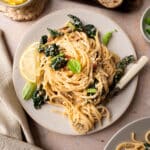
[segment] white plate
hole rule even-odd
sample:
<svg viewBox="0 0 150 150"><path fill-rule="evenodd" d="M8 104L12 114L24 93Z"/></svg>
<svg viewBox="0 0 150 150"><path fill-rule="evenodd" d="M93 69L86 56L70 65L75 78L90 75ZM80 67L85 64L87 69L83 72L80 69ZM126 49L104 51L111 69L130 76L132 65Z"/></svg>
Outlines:
<svg viewBox="0 0 150 150"><path fill-rule="evenodd" d="M66 14L72 14L78 16L84 23L88 23L93 24L97 27L102 34L112 30L117 29L118 32L114 33L114 35L109 44L109 48L120 56L123 57L132 54L136 56L133 46L126 34L124 32L117 24L107 17L101 14L86 10L74 9L69 9L67 10L62 10L54 12L40 20L39 22L33 25L20 43L16 52L13 69L13 80L16 92L19 98L20 102L28 114L38 123L46 128L56 132L64 134L77 135L77 134L72 128L67 118L64 117L56 113L52 113L51 111L53 108L56 109L56 107L48 105L45 105L39 110L34 109L32 101L24 101L21 96L22 89L24 85L25 81L21 76L19 70L19 63L20 57L23 51L32 43L39 40L42 34L47 34L47 27L56 29L63 26L69 19ZM113 98L111 102L108 105L109 110L111 111L112 117L110 121L105 121L102 126L99 126L89 133L92 133L101 130L110 125L118 119L126 110L131 102L135 92L137 84L137 77L128 85L128 87L121 92L117 97Z"/></svg>
<svg viewBox="0 0 150 150"><path fill-rule="evenodd" d="M139 119L128 124L117 132L109 141L105 147L104 150L115 150L116 146L120 143L124 141L130 141L130 138L131 132L135 132L136 134L137 139L139 139L144 140L144 136L146 132L146 131L150 130L150 118L149 117L145 118Z"/></svg>

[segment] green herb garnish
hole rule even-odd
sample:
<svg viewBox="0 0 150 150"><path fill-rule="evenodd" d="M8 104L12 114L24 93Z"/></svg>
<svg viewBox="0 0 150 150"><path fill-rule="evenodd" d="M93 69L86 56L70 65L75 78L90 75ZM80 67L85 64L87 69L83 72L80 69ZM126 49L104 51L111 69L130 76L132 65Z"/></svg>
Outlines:
<svg viewBox="0 0 150 150"><path fill-rule="evenodd" d="M52 44L48 47L46 48L45 53L46 57L50 56L54 57L52 56L55 56L59 54L59 46L54 43L55 44Z"/></svg>
<svg viewBox="0 0 150 150"><path fill-rule="evenodd" d="M118 83L123 75L124 75L126 67L131 63L133 63L135 61L135 57L132 55L128 56L127 56L122 59L117 65L117 69L116 73L114 77L113 83L113 87Z"/></svg>
<svg viewBox="0 0 150 150"><path fill-rule="evenodd" d="M80 73L81 71L81 65L79 61L75 59L70 59L67 64L68 69L72 71L74 73Z"/></svg>
<svg viewBox="0 0 150 150"><path fill-rule="evenodd" d="M47 35L43 35L40 40L40 44L38 50L40 53L45 51L45 45L43 44L47 43L48 38Z"/></svg>
<svg viewBox="0 0 150 150"><path fill-rule="evenodd" d="M150 17L148 17L144 19L144 23L148 25L150 25Z"/></svg>
<svg viewBox="0 0 150 150"><path fill-rule="evenodd" d="M44 44L47 43L48 36L47 35L43 35L40 40L40 44Z"/></svg>
<svg viewBox="0 0 150 150"><path fill-rule="evenodd" d="M37 109L41 108L42 105L46 103L45 102L49 99L46 95L46 91L44 90L42 85L40 85L39 88L37 88L34 92L32 97L35 109L36 108Z"/></svg>
<svg viewBox="0 0 150 150"><path fill-rule="evenodd" d="M72 19L72 23L71 21L72 25L74 25L76 30L81 31L83 31L83 24L79 18L73 15L69 14L68 17L70 17Z"/></svg>
<svg viewBox="0 0 150 150"><path fill-rule="evenodd" d="M38 52L41 53L45 51L45 46L41 45L39 45Z"/></svg>
<svg viewBox="0 0 150 150"><path fill-rule="evenodd" d="M128 64L129 65L131 63L133 63L135 61L135 57L132 55L131 55L124 57L117 65L117 69L120 69L125 70Z"/></svg>
<svg viewBox="0 0 150 150"><path fill-rule="evenodd" d="M96 29L94 25L90 24L84 26L84 30L88 37L90 38L94 38L96 34Z"/></svg>
<svg viewBox="0 0 150 150"><path fill-rule="evenodd" d="M145 29L146 33L148 33L150 36L150 28L147 28Z"/></svg>
<svg viewBox="0 0 150 150"><path fill-rule="evenodd" d="M67 26L69 27L74 31L75 30L80 31L84 31L87 35L89 38L94 38L96 34L96 29L94 25L90 24L84 26L80 19L77 17L73 15L69 14L68 16L72 19L72 22L68 22Z"/></svg>
<svg viewBox="0 0 150 150"><path fill-rule="evenodd" d="M58 70L66 66L68 60L66 59L68 58L65 58L64 54L60 54L51 59L51 67L56 70Z"/></svg>
<svg viewBox="0 0 150 150"><path fill-rule="evenodd" d="M113 34L113 32L117 32L117 30L116 30L109 32L105 33L102 37L102 43L107 46Z"/></svg>
<svg viewBox="0 0 150 150"><path fill-rule="evenodd" d="M27 82L24 87L22 92L22 96L24 100L30 100L28 99L32 98L32 96L36 88L36 83Z"/></svg>
<svg viewBox="0 0 150 150"><path fill-rule="evenodd" d="M96 88L91 88L87 89L87 94L95 94L97 90Z"/></svg>
<svg viewBox="0 0 150 150"><path fill-rule="evenodd" d="M62 35L63 35L63 33L56 31L58 30L52 30L54 29L47 28L47 29L49 32L51 37L54 38L58 37Z"/></svg>

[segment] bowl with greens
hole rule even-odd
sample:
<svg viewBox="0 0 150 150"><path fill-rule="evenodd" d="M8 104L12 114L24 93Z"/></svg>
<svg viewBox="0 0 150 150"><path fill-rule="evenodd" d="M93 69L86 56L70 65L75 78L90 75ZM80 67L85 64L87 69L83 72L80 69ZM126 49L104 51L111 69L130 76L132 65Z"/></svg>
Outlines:
<svg viewBox="0 0 150 150"><path fill-rule="evenodd" d="M144 12L141 18L140 27L142 34L144 38L147 42L150 42L150 7L148 7Z"/></svg>

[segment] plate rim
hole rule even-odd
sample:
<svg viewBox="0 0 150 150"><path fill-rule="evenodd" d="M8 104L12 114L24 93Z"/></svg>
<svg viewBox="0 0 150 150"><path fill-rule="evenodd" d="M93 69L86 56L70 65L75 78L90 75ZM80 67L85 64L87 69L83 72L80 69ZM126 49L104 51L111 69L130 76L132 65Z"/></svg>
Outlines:
<svg viewBox="0 0 150 150"><path fill-rule="evenodd" d="M150 117L148 116L144 116L146 117L140 117L139 119L135 119L135 120L128 123L121 128L114 134L113 135L108 141L105 146L104 149L105 150L107 150L108 145L112 142L110 141L114 141L112 140L120 133L124 130L131 126L132 125L141 121L149 119L150 121Z"/></svg>
<svg viewBox="0 0 150 150"><path fill-rule="evenodd" d="M78 11L91 12L97 14L95 15L100 15L106 18L115 24L123 34L127 37L127 41L132 45L133 49L133 53L136 58L137 58L137 54L135 50L134 46L127 33L122 29L120 25L108 16L103 13L99 13L96 11L92 10L88 10L84 8L72 8L68 7L70 8L64 9L56 10L46 15L42 18L40 19L36 22L31 25L30 29L28 29L26 33L25 32L22 38L19 42L16 49L14 57L13 66L13 71L12 75L14 87L15 89L16 94L17 92L16 93L15 82L15 69L16 63L15 59L17 55L17 52L19 48L22 43L23 39L31 32L33 28L39 24L41 23L39 22L44 22L44 20L50 16L54 15L63 11L63 12L70 11ZM76 134L72 134L64 132L57 132L56 130L52 130L45 125L35 119L30 114L24 107L21 103L19 98L17 95L19 102L23 108L26 113L37 123L41 126L45 128L50 131L61 134L68 135L77 136L81 136L93 134L101 131L105 129L106 128L110 127L112 125L118 120L122 117L129 107L132 102L137 88L138 82L138 75L134 78L135 82L134 90L131 96L131 99L128 105L126 105L126 109L122 112L116 120L111 121L111 123L101 129L91 131L86 134L82 135Z"/></svg>

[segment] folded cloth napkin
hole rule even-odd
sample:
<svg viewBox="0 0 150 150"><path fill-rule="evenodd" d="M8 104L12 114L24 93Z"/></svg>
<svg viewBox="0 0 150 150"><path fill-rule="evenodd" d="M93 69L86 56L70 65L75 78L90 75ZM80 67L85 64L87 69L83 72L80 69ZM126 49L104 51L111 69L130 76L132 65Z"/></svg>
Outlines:
<svg viewBox="0 0 150 150"><path fill-rule="evenodd" d="M5 142L7 147L10 146L6 144L10 143L5 141L2 142L1 139L6 140L6 138L9 142L11 140L7 138L10 137L14 139L21 140L22 140L22 137L25 137L25 140L29 143L33 144L34 142L30 132L26 117L24 112L18 100L17 99L13 85L12 78L12 67L11 63L10 58L9 56L3 40L2 32L0 29L0 53L1 57L0 64L0 135L3 137L2 135L8 136L4 138L1 138L0 136L0 149L2 149L1 146L2 143L3 147Z"/></svg>

